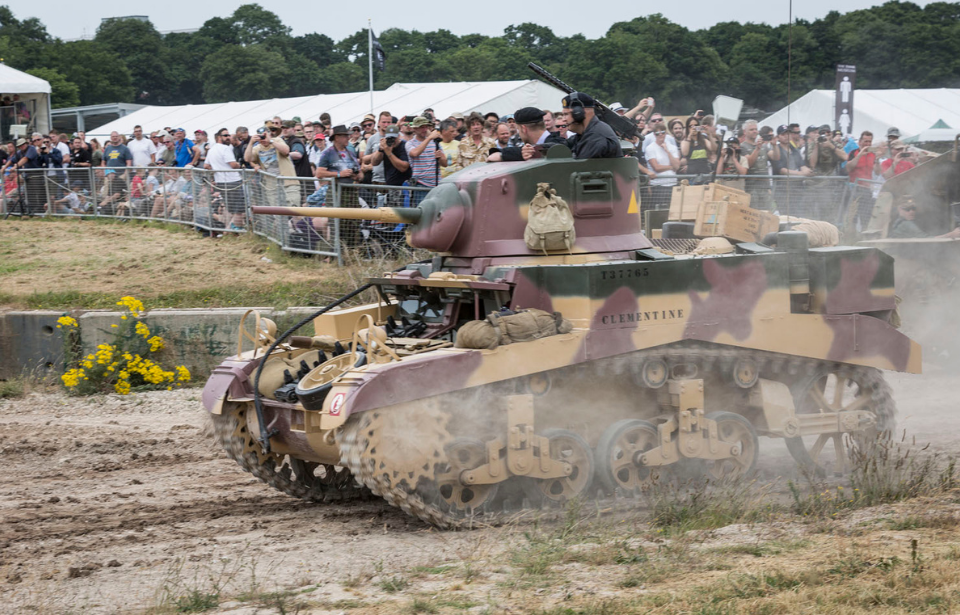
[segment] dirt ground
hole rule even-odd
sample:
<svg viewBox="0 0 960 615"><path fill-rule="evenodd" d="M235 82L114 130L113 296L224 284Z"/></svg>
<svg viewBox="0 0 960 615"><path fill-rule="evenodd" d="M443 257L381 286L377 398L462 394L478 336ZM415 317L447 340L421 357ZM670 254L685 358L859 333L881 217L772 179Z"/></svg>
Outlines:
<svg viewBox="0 0 960 615"><path fill-rule="evenodd" d="M14 297L51 292L94 292L150 298L161 289L166 293L238 284L251 286L266 285L290 275L290 264L264 259L269 243L228 236L221 239L204 238L199 233L186 229L176 232L160 227L139 225L136 233L130 232L129 224L72 219L64 220L0 221L0 285L3 293ZM331 272L322 265L296 268L298 279L304 281L325 279Z"/></svg>
<svg viewBox="0 0 960 615"><path fill-rule="evenodd" d="M512 526L461 532L438 532L375 500L348 504L309 504L284 496L245 473L216 448L207 434L198 389L76 399L53 392L34 392L18 400L0 400L0 458L4 472L0 485L0 600L6 613L88 613L200 611L242 613L534 612L588 596L618 596L628 591L602 575L586 574L573 563L564 568L563 580L541 587L513 583L509 555L536 525L527 521ZM930 441L937 450L959 453L960 414L955 412L956 375L932 368L923 376L889 374L900 408L899 425L920 441ZM719 544L759 541L759 535L791 536L808 531L787 525L759 524L755 527L734 526L716 531L709 539ZM790 470L780 443L762 447L767 475ZM217 600L206 605L200 598L217 593Z"/></svg>

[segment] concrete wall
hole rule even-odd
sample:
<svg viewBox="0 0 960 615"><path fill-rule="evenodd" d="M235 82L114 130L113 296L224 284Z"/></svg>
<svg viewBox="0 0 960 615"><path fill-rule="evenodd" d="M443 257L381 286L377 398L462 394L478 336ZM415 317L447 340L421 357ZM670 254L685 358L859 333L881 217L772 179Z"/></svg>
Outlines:
<svg viewBox="0 0 960 615"><path fill-rule="evenodd" d="M52 311L0 312L0 380L27 374L42 377L51 373L58 376L63 373L63 330L56 328L58 318L67 313L78 320L83 355L94 352L98 344L115 343L120 327L114 328L112 324L122 324L121 312L99 311L56 312ZM249 308L152 309L141 319L154 334L163 337L167 348L161 354L164 365L173 363L186 365L196 377L203 377L225 357L236 353L238 325L242 316ZM304 307L278 311L271 308L256 308L262 316L272 319L278 324L278 334L318 309ZM301 335L313 335L313 324L307 324L301 330ZM253 345L247 340L243 348L248 349Z"/></svg>

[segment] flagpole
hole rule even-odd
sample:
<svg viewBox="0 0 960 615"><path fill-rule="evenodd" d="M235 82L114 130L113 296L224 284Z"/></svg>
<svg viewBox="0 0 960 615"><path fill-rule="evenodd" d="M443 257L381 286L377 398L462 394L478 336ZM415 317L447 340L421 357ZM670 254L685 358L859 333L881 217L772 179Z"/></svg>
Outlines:
<svg viewBox="0 0 960 615"><path fill-rule="evenodd" d="M372 27L371 20L368 18L368 57L369 79L370 105L370 113L374 114L374 89L373 66L373 62L372 55L373 51L372 42Z"/></svg>

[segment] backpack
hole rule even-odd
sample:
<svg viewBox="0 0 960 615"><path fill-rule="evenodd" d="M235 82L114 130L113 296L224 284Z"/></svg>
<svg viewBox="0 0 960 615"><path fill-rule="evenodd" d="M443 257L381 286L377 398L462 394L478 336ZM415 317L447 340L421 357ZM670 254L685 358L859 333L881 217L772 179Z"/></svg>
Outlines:
<svg viewBox="0 0 960 615"><path fill-rule="evenodd" d="M524 232L524 239L527 246L532 250L539 250L545 253L554 250L565 250L569 253L576 240L573 216L567 203L561 198L556 195L556 191L547 183L537 183L537 193L531 201L528 213L527 225Z"/></svg>

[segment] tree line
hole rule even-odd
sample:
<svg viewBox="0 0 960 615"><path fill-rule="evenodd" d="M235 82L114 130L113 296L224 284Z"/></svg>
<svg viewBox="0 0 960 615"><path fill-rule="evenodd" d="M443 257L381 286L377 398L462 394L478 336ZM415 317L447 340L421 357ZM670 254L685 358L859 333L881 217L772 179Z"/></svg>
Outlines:
<svg viewBox="0 0 960 615"><path fill-rule="evenodd" d="M654 96L662 112L679 114L707 106L718 93L734 96L761 110L775 110L795 98L814 88L833 88L836 64L856 64L858 89L960 87L960 3L934 2L922 8L913 3L890 1L880 6L843 13L833 11L812 22L796 20L792 29L786 25L725 22L694 32L657 14L614 23L600 39L556 36L550 28L530 23L507 27L502 36L456 35L445 29L427 32L386 29L378 37L387 57L385 70L374 75L378 90L399 82L431 82L530 79L529 61L537 62L570 84L606 102L620 101L629 106L643 96ZM6 64L50 81L54 108L120 102L162 105L193 104L358 91L367 89L367 33L364 29L338 40L317 32L294 37L277 15L254 3L241 6L230 16L211 18L198 31L161 34L151 23L133 19L105 20L92 40L65 41L50 36L38 18L18 20L8 7L0 5L0 56Z"/></svg>

